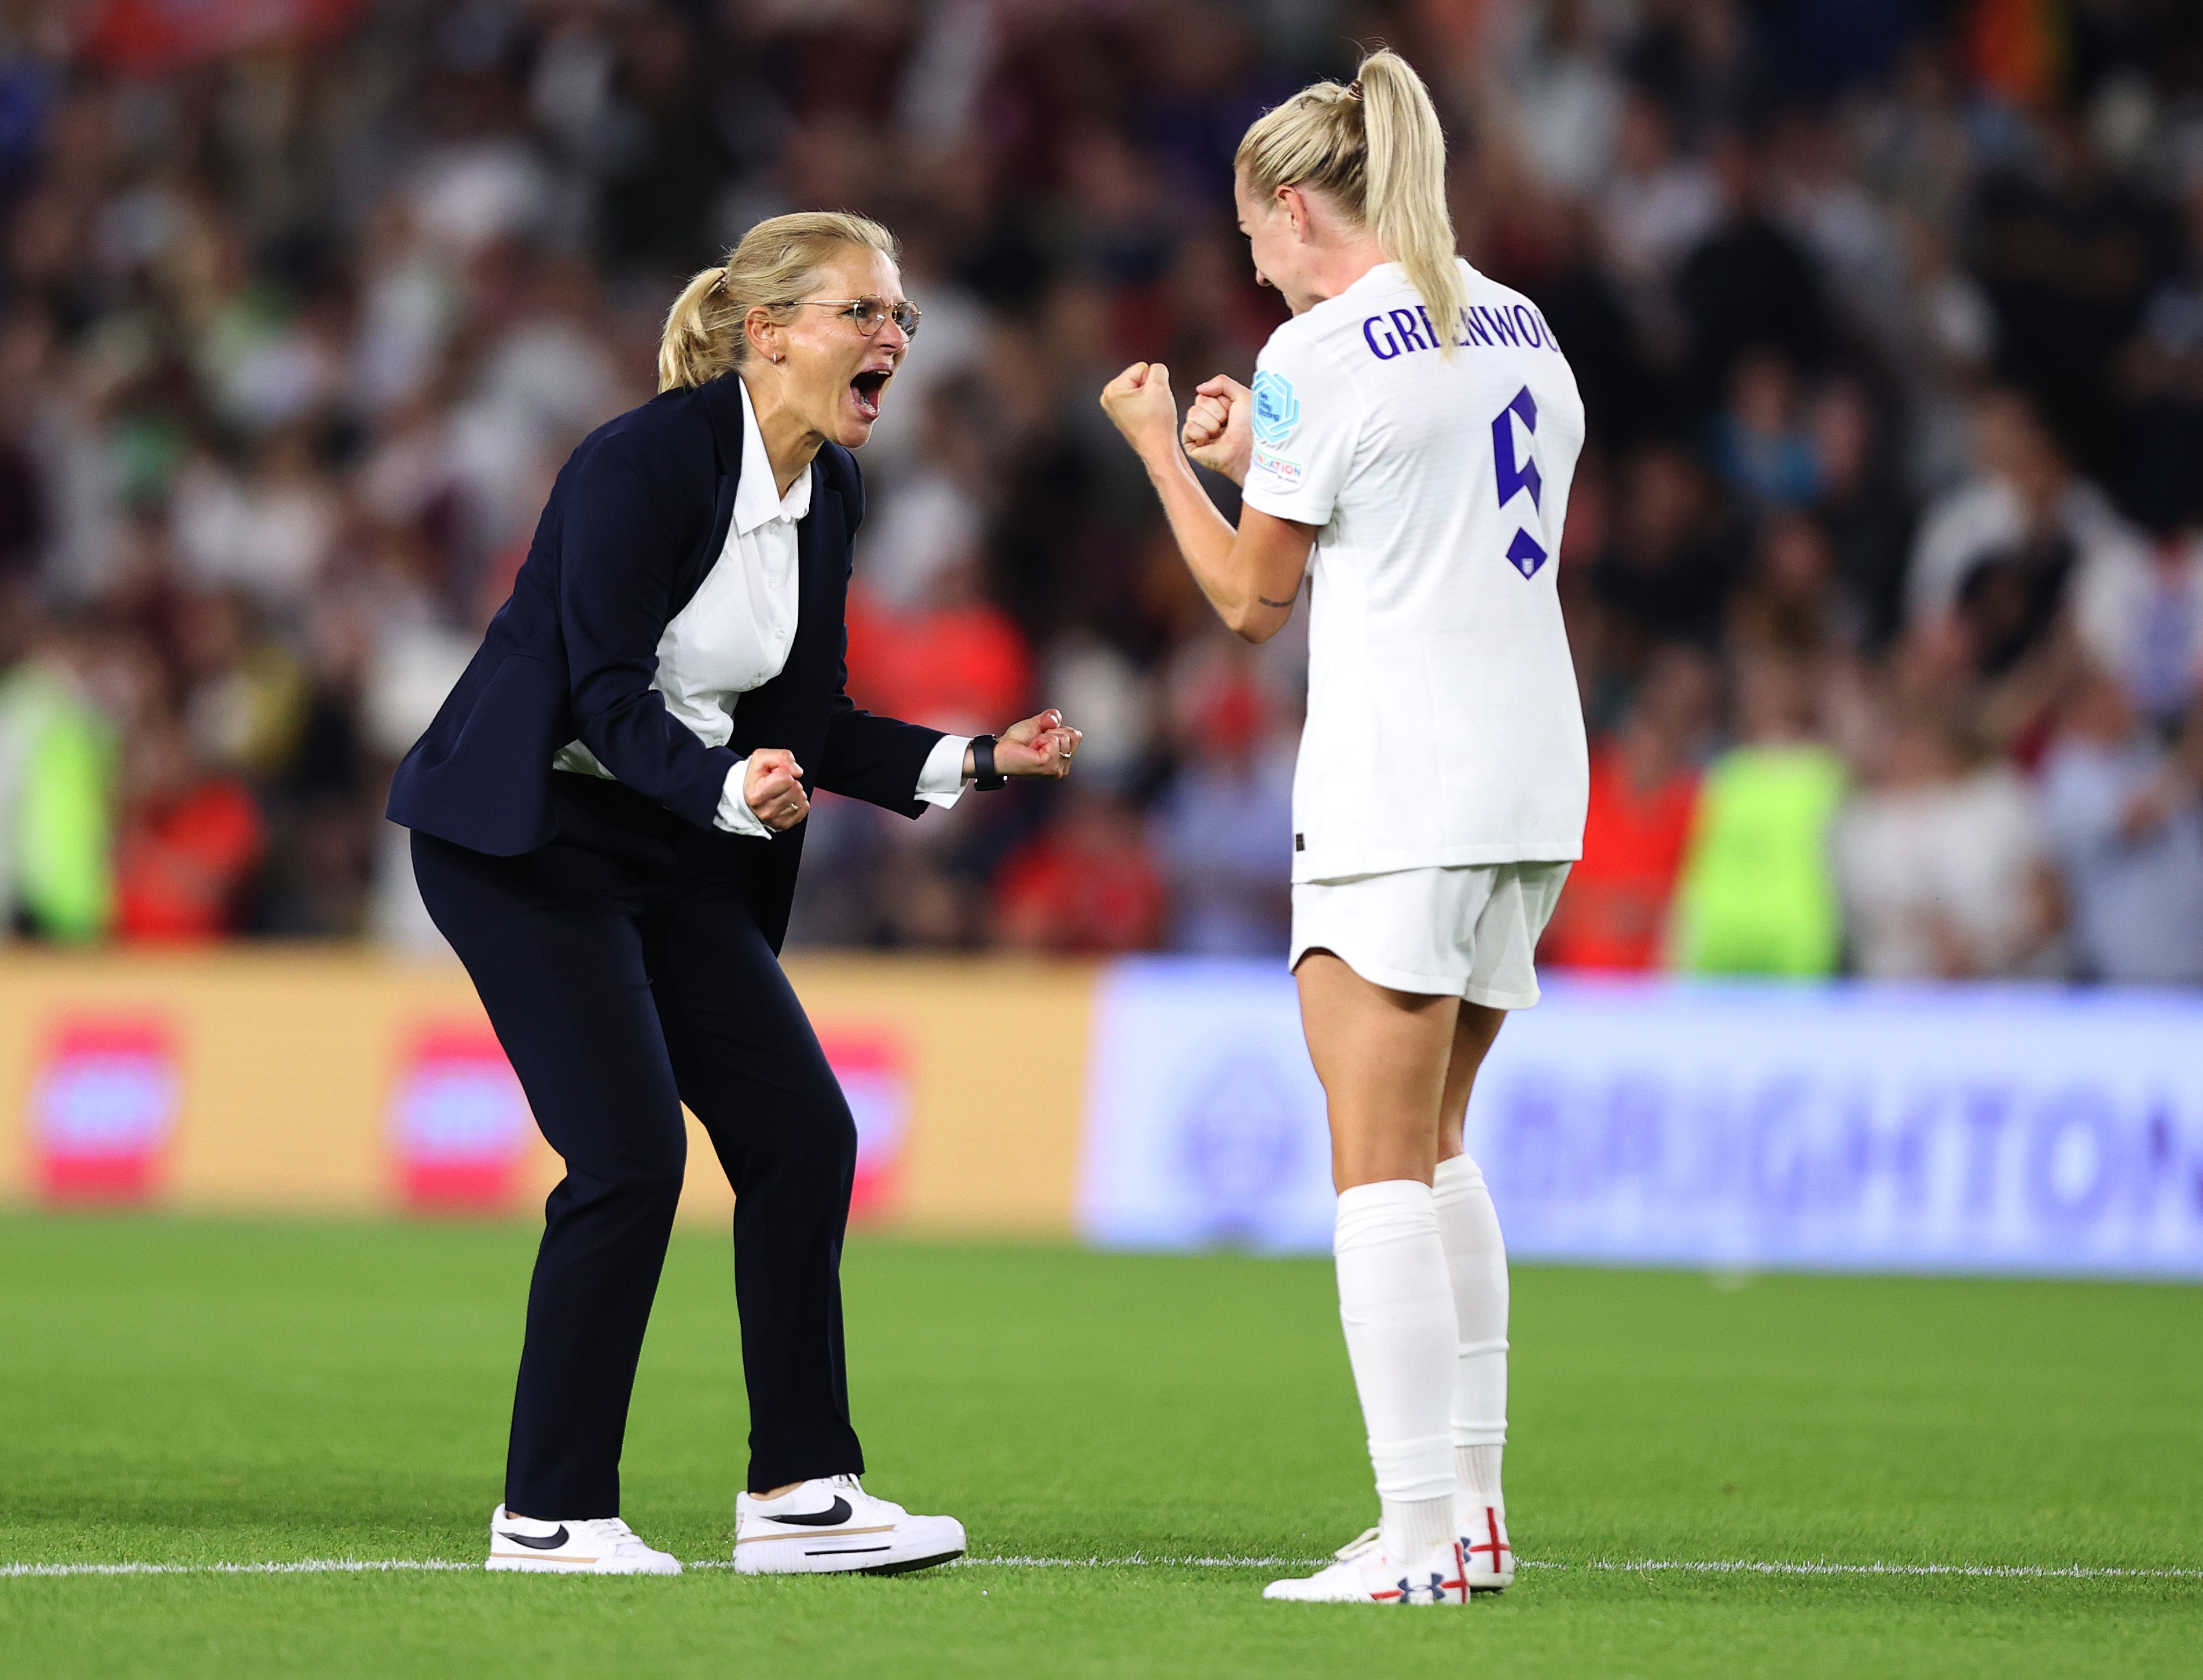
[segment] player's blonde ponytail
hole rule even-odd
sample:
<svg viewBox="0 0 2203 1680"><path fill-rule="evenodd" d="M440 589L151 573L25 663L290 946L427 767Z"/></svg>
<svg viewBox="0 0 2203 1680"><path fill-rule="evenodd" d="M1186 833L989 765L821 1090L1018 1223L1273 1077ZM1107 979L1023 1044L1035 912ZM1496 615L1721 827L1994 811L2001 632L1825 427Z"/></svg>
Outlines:
<svg viewBox="0 0 2203 1680"><path fill-rule="evenodd" d="M1389 50L1379 50L1363 61L1357 72L1367 139L1365 218L1380 245L1403 269L1438 327L1442 351L1450 357L1467 297L1456 260L1456 240L1446 198L1444 139L1440 123L1425 83L1406 61Z"/></svg>
<svg viewBox="0 0 2203 1680"><path fill-rule="evenodd" d="M819 268L846 245L868 246L900 263L899 245L886 228L863 217L840 212L804 212L770 218L753 227L720 266L705 269L694 275L668 311L658 356L659 391L698 387L742 364L749 352L744 324L752 308L765 307L774 319L787 320Z"/></svg>
<svg viewBox="0 0 2203 1680"><path fill-rule="evenodd" d="M1426 85L1409 64L1391 50L1380 49L1364 57L1350 87L1329 81L1314 84L1259 119L1245 133L1237 153L1236 168L1255 193L1264 198L1285 185L1318 187L1373 236L1388 257L1400 265L1437 323L1457 322L1467 298L1455 260L1455 238L1446 200L1444 133ZM1443 353L1450 358L1457 332L1442 328L1438 334Z"/></svg>

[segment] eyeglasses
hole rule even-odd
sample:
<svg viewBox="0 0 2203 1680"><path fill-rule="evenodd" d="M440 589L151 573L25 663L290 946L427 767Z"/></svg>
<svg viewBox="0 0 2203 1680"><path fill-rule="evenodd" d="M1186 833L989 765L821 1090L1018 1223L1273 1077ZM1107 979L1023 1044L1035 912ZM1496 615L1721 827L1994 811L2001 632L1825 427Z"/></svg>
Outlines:
<svg viewBox="0 0 2203 1680"><path fill-rule="evenodd" d="M868 339L877 334L884 322L891 319L906 338L915 338L922 318L922 312L907 300L892 303L877 295L850 299L800 299L793 301L808 306L829 307L851 320L861 335Z"/></svg>

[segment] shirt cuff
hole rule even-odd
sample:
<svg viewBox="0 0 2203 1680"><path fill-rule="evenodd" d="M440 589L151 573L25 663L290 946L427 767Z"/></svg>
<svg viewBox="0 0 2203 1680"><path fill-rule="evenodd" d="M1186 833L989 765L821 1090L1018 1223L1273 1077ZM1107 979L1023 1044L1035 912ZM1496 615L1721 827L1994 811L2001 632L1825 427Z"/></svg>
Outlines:
<svg viewBox="0 0 2203 1680"><path fill-rule="evenodd" d="M770 839L773 833L749 807L745 796L747 758L738 759L727 773L715 819L715 826L729 833Z"/></svg>
<svg viewBox="0 0 2203 1680"><path fill-rule="evenodd" d="M972 737L944 734L930 754L918 779L915 793L919 801L944 808L952 808L972 784L963 776L963 759L972 742Z"/></svg>

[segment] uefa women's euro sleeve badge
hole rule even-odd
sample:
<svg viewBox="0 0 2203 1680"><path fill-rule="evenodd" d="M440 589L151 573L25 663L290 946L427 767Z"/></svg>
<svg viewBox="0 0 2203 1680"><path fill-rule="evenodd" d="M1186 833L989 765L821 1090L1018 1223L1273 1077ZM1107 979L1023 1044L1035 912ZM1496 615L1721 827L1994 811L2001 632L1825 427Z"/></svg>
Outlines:
<svg viewBox="0 0 2203 1680"><path fill-rule="evenodd" d="M1273 370L1257 370L1251 387L1252 467L1267 475L1288 494L1302 488L1304 476L1302 462L1279 455L1279 449L1291 435L1299 423L1302 409L1290 382Z"/></svg>
<svg viewBox="0 0 2203 1680"><path fill-rule="evenodd" d="M1256 372L1252 385L1252 429L1256 441L1274 451L1290 437L1300 419L1301 408L1290 382L1273 371L1264 370Z"/></svg>

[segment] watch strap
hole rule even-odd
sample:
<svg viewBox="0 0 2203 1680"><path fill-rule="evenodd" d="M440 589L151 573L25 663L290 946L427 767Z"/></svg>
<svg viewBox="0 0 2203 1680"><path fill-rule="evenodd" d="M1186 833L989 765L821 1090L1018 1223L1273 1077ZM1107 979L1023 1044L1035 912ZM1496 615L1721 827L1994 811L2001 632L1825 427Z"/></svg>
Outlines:
<svg viewBox="0 0 2203 1680"><path fill-rule="evenodd" d="M1007 778L997 772L995 756L997 737L990 733L972 736L972 742L975 773L974 786L979 791L993 791L1005 788Z"/></svg>

